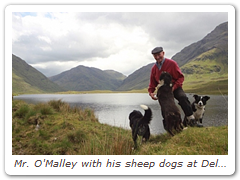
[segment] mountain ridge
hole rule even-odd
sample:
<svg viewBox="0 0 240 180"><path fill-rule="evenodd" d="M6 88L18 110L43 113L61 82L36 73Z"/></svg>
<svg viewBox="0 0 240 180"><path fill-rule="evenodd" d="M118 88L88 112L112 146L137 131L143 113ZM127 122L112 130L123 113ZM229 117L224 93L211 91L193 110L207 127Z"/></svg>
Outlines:
<svg viewBox="0 0 240 180"><path fill-rule="evenodd" d="M190 45L185 47L179 52L175 54L172 58L173 59L178 63L179 67L183 66L183 65L192 60L201 54L214 48L218 48L222 50L223 51L227 52L226 49L228 49L228 21L217 26L214 30L209 33L202 39L201 40L191 44Z"/></svg>
<svg viewBox="0 0 240 180"><path fill-rule="evenodd" d="M53 76L48 78L54 82L67 91L81 91L102 90L115 90L122 82L123 77L124 79L124 75L118 72L112 70L110 71L104 71L97 68L92 67L88 67L81 65L78 66L73 68L69 70L63 72L58 75Z"/></svg>
<svg viewBox="0 0 240 180"><path fill-rule="evenodd" d="M12 54L12 92L15 93L26 93L39 92L37 93L44 92L55 92L63 90L59 87L59 86L48 79L47 77L20 58L15 55Z"/></svg>

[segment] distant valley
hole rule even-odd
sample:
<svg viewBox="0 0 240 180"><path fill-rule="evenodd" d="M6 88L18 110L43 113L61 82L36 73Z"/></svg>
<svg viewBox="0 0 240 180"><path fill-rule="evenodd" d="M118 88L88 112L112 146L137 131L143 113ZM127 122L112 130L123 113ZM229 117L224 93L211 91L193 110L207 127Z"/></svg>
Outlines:
<svg viewBox="0 0 240 180"><path fill-rule="evenodd" d="M121 73L111 70L104 71L99 69L83 66L78 66L54 76L48 78L27 63L19 57L12 55L12 89L14 94L31 93L44 93L70 91L86 91L99 90L122 91L140 90L145 89L144 92L147 92L146 88L148 87L151 68L154 63L152 63L142 67L131 74L127 77ZM228 23L226 22L218 26L201 40L190 45L182 49L182 50L172 57L179 65L185 77L185 79L183 87L186 92L192 92L211 93L216 94L220 92L226 94L227 94L228 84Z"/></svg>

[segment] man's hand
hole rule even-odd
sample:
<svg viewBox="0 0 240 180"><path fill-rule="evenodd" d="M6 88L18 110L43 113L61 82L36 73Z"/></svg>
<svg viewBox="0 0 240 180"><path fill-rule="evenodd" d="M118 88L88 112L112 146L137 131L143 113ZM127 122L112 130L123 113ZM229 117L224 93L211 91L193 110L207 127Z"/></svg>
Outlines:
<svg viewBox="0 0 240 180"><path fill-rule="evenodd" d="M157 100L159 99L155 96L156 94L155 93L151 93L149 94L153 100Z"/></svg>

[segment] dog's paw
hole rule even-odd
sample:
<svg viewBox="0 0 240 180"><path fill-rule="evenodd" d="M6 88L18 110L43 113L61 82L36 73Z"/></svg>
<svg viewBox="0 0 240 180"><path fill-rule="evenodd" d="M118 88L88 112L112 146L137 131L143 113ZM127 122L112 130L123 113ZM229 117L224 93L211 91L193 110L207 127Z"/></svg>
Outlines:
<svg viewBox="0 0 240 180"><path fill-rule="evenodd" d="M149 109L148 106L144 105L140 105L141 108L145 110Z"/></svg>

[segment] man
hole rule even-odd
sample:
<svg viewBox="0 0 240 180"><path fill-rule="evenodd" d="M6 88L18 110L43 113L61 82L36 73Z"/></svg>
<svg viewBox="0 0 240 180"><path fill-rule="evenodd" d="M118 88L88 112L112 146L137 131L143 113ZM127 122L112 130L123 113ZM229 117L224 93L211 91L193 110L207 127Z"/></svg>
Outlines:
<svg viewBox="0 0 240 180"><path fill-rule="evenodd" d="M156 64L154 64L151 70L150 81L148 90L149 94L153 100L157 100L156 94L154 93L155 89L159 82L159 78L163 70L171 74L172 78L172 85L173 83L172 89L174 96L179 102L179 103L191 126L200 126L198 125L197 125L194 117L190 102L189 102L188 98L182 88L182 85L184 80L184 76L179 68L177 63L173 60L164 57L164 52L162 47L157 47L152 50L152 54L155 60L156 60ZM164 121L163 119L163 124L165 124Z"/></svg>

